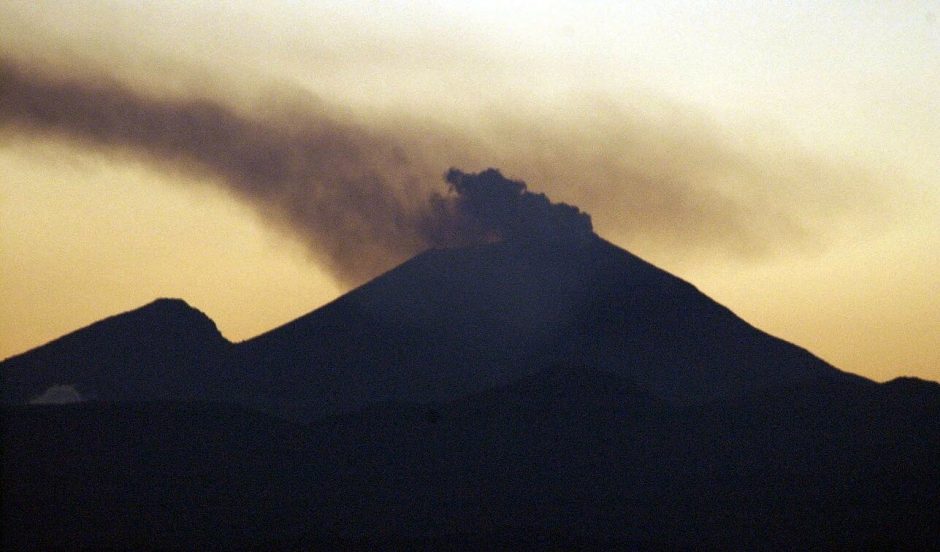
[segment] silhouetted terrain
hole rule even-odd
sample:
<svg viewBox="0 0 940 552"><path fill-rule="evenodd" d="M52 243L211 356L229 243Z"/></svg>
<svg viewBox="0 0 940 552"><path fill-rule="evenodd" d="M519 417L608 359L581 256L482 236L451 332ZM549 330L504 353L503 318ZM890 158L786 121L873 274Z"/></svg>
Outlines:
<svg viewBox="0 0 940 552"><path fill-rule="evenodd" d="M676 403L694 403L777 385L815 379L834 379L864 383L864 379L841 372L801 349L759 331L698 291L693 286L596 237L576 243L518 240L458 249L431 250L312 313L258 337L233 346L224 340L207 317L179 300L161 300L140 309L98 323L1 364L5 402L25 402L54 385L74 385L81 395L105 400L206 399L235 401L303 420L351 411L375 402L449 400L511 381L555 363L589 366L623 377L654 395Z"/></svg>
<svg viewBox="0 0 940 552"><path fill-rule="evenodd" d="M596 237L579 241L511 240L466 248L429 251L304 317L241 344L228 344L209 319L180 301L163 300L91 326L0 364L3 390L3 548L218 548L703 549L933 548L940 538L940 385L911 378L880 384L835 369L807 352L755 329L683 281ZM69 385L89 401L65 405L26 405L51 387Z"/></svg>
<svg viewBox="0 0 940 552"><path fill-rule="evenodd" d="M265 398L280 412L305 418L354 409L376 401L399 400L409 401L448 400L513 380L554 363L591 366L621 376L663 399L681 403L697 402L803 380L832 379L865 383L862 378L842 373L802 349L760 332L689 284L594 236L587 242L559 244L534 240L503 242L461 249L430 250L317 311L236 347L246 381L243 387L265 390Z"/></svg>
<svg viewBox="0 0 940 552"><path fill-rule="evenodd" d="M802 549L891 543L927 550L940 536L940 462L940 391L935 384L908 381L848 390L841 384L783 387L740 401L676 408L649 396L619 378L591 370L558 368L465 399L443 404L374 406L364 411L302 425L222 405L163 403L120 405L95 403L55 407L18 407L4 412L4 443L17 443L4 454L4 540L8 550L38 546L208 546L368 546L380 543L494 546L540 548L544 544L669 548Z"/></svg>
<svg viewBox="0 0 940 552"><path fill-rule="evenodd" d="M177 299L161 299L136 310L100 321L26 353L5 360L0 366L3 402L22 403L36 398L52 386L71 385L83 397L104 400L123 400L186 399L203 397L225 375L209 372L210 363L230 345L207 316Z"/></svg>

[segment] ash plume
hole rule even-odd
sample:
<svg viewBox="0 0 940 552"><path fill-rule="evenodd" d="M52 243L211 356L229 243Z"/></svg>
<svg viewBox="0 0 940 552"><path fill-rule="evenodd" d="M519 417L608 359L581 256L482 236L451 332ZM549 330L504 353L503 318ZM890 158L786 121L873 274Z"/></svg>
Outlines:
<svg viewBox="0 0 940 552"><path fill-rule="evenodd" d="M427 168L405 153L411 149L399 139L313 112L293 113L288 117L251 115L210 100L153 98L109 79L53 79L6 60L0 60L0 131L62 137L91 148L141 155L173 168L205 174L256 207L269 221L287 226L307 241L310 251L338 277L350 284L362 281L427 247L459 245L481 240L591 233L590 218L572 206L551 203L545 195L530 193L522 182L507 179L494 169L471 175L452 168L446 175L450 194L435 193L426 181Z"/></svg>
<svg viewBox="0 0 940 552"><path fill-rule="evenodd" d="M347 286L361 283L428 247L461 245L494 239L579 237L595 228L606 237L660 262L725 255L746 259L815 247L853 220L865 220L878 229L891 222L889 210L873 212L871 206L889 204L872 172L843 159L835 163L796 150L732 145L716 128L677 107L673 119L649 118L640 110L602 102L569 105L563 110L520 115L508 111L455 126L434 118L392 112L371 117L367 124L305 92L285 86L256 102L234 83L235 92L200 81L198 93L189 89L156 95L159 86L126 76L120 81L92 68L62 70L49 62L0 53L0 140L62 140L105 155L146 160L163 170L186 172L223 189L250 206L268 223L303 241L314 258ZM439 173L446 167L498 167L513 175L526 175L553 197L574 198L594 219L573 207L557 204L492 170L476 174L450 171L442 190Z"/></svg>
<svg viewBox="0 0 940 552"><path fill-rule="evenodd" d="M573 241L589 237L593 232L590 216L573 206L563 203L552 203L545 194L529 192L525 182L506 178L496 169L491 168L479 173L467 173L452 167L444 176L455 196L447 198L437 196L438 205L452 204L453 216L441 217L445 224L457 225L457 229L450 232L452 236L468 236L474 241L535 239L545 241Z"/></svg>

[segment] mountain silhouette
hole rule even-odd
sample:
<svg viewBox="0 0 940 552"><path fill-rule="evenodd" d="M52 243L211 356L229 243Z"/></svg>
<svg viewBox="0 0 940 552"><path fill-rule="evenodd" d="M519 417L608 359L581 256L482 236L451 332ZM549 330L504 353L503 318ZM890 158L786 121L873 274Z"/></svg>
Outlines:
<svg viewBox="0 0 940 552"><path fill-rule="evenodd" d="M836 379L861 385L872 382L841 372L802 349L761 332L680 279L599 238L575 241L511 240L463 248L429 250L329 304L283 326L239 344L230 345L206 316L179 300L163 300L95 324L2 363L3 397L7 403L27 402L53 386L73 385L79 394L104 400L194 399L228 400L305 420L354 410L375 402L396 401L414 402L451 400L512 381L550 365L588 366L616 375L663 400L684 404L742 395L761 388L815 379Z"/></svg>
<svg viewBox="0 0 940 552"><path fill-rule="evenodd" d="M866 385L867 380L838 371L806 351L757 330L697 290L694 286L595 236L586 241L560 243L535 240L511 240L466 248L428 251L320 309L265 334L237 345L235 350L245 388L264 389L266 398L281 412L306 417L352 410L373 402L449 400L511 381L552 364L590 366L624 378L657 397L677 403L693 403L742 394L766 387L816 379L834 379Z"/></svg>
<svg viewBox="0 0 940 552"><path fill-rule="evenodd" d="M12 357L0 364L0 379L3 401L7 403L23 403L38 398L47 390L56 386L70 386L80 397L110 401L205 397L212 389L218 375L209 371L210 362L230 345L207 316L179 299L160 299L133 311L107 318L23 354Z"/></svg>
<svg viewBox="0 0 940 552"><path fill-rule="evenodd" d="M230 549L598 549L672 550L681 549L932 549L940 536L940 385L908 377L881 384L838 370L804 350L758 330L690 285L594 235L580 240L509 239L470 247L429 250L317 310L243 343L229 344L205 315L178 300L162 300L82 329L0 364L3 392L3 549L213 548ZM64 387L85 400L71 404L27 404L50 401Z"/></svg>

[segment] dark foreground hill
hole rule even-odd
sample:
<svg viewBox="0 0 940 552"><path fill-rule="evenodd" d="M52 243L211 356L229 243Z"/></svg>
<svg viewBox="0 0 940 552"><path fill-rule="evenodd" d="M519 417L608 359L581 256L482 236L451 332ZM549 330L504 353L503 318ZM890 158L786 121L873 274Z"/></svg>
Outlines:
<svg viewBox="0 0 940 552"><path fill-rule="evenodd" d="M826 383L778 387L743 400L677 407L655 398L618 377L593 370L554 367L508 385L453 402L417 405L386 404L304 425L217 404L150 403L15 407L4 411L3 453L3 549L134 547L301 549L547 549L932 549L940 537L940 391L935 384L906 380L865 387Z"/></svg>

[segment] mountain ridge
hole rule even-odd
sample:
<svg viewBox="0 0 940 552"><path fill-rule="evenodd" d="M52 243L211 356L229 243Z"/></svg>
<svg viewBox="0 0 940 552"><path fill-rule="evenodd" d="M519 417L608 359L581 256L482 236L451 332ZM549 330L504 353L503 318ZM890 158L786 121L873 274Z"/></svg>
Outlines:
<svg viewBox="0 0 940 552"><path fill-rule="evenodd" d="M515 239L458 248L430 249L310 313L249 339L233 344L220 334L211 319L182 300L161 299L127 313L108 318L0 363L5 402L23 402L52 386L78 384L79 394L114 400L134 399L132 389L121 389L122 366L145 365L151 372L149 380L136 383L140 398L229 400L303 419L354 410L372 402L449 400L512 381L549 365L592 366L626 378L658 397L677 403L701 402L806 378L835 378L864 385L870 381L838 370L802 348L762 332L685 281L594 235L588 239L561 241ZM29 365L39 376L22 381Z"/></svg>
<svg viewBox="0 0 940 552"><path fill-rule="evenodd" d="M138 308L102 319L28 351L10 357L0 362L0 378L3 401L9 403L26 402L52 386L72 386L81 396L117 400L154 399L199 394L206 384L199 372L206 370L212 358L231 345L210 318L181 299L159 298ZM187 385L201 388L187 390Z"/></svg>
<svg viewBox="0 0 940 552"><path fill-rule="evenodd" d="M2 406L3 549L172 549L644 549L930 549L940 538L940 471L940 385L908 377L881 384L838 370L803 349L758 330L682 280L597 237L577 244L511 240L465 248L427 251L325 306L254 338L234 345L223 338L209 318L179 300L163 300L85 328L0 366L5 398L12 368L41 375L16 389L20 400ZM73 384L87 401L63 405L24 404L50 382Z"/></svg>

